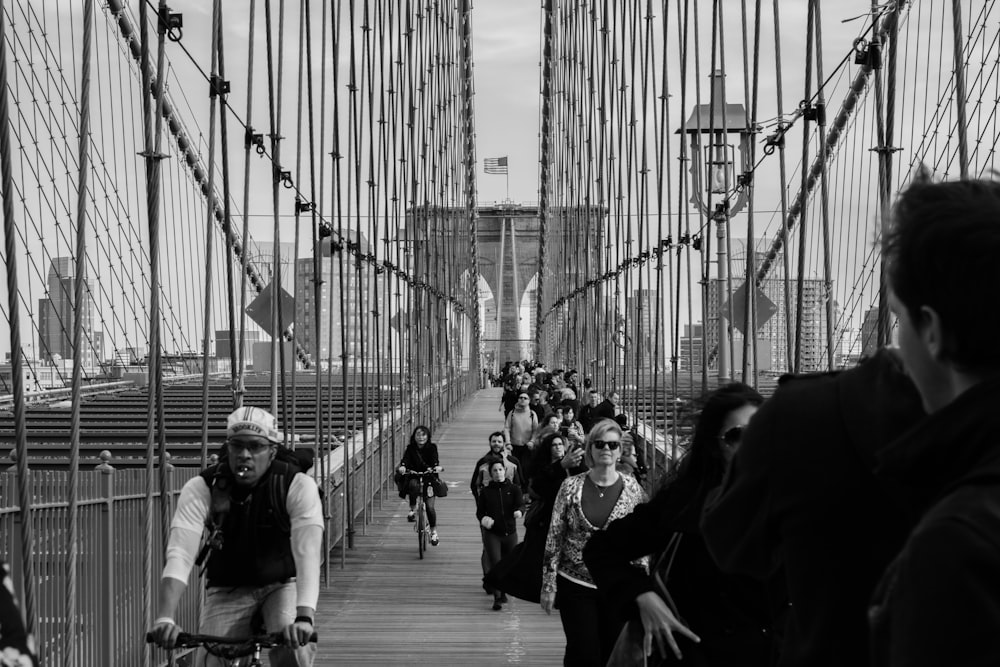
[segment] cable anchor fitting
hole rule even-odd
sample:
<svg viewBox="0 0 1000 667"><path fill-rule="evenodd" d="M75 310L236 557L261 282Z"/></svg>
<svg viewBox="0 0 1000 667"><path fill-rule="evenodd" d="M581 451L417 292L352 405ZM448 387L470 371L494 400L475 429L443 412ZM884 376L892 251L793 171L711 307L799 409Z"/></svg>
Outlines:
<svg viewBox="0 0 1000 667"><path fill-rule="evenodd" d="M245 148L255 147L258 155L264 155L266 151L264 144L264 137L263 133L258 133L254 132L253 128L248 126L245 133Z"/></svg>
<svg viewBox="0 0 1000 667"><path fill-rule="evenodd" d="M825 104L820 103L814 104L809 104L804 101L799 105L805 121L811 121L816 122L821 125L825 125L826 121Z"/></svg>
<svg viewBox="0 0 1000 667"><path fill-rule="evenodd" d="M855 54L854 59L854 64L868 67L875 70L881 69L882 61L882 47L880 39L876 36L871 42L859 37L853 42L853 49Z"/></svg>
<svg viewBox="0 0 1000 667"><path fill-rule="evenodd" d="M282 184L286 189L292 189L294 185L292 178L292 172L289 170L282 170L279 165L275 165L274 170L276 180Z"/></svg>
<svg viewBox="0 0 1000 667"><path fill-rule="evenodd" d="M183 14L178 12L172 12L166 7L158 13L158 30L160 34L165 34L168 39L173 42L180 42L183 38Z"/></svg>
<svg viewBox="0 0 1000 667"><path fill-rule="evenodd" d="M231 86L229 81L223 79L217 75L215 75L210 78L210 90L209 94L211 99L221 95L225 95L230 94Z"/></svg>

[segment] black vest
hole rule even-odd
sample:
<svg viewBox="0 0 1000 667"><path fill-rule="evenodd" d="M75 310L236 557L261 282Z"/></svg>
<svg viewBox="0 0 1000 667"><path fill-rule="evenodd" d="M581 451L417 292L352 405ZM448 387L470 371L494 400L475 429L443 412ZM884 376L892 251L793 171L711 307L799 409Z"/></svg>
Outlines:
<svg viewBox="0 0 1000 667"><path fill-rule="evenodd" d="M286 581L296 574L290 539L290 521L286 506L286 498L293 479L299 468L283 461L273 460L268 470L253 488L245 489L235 483L227 463L223 462L210 467L201 473L211 491L215 485L228 483L230 498L229 509L222 522L222 547L212 553L207 564L207 587L261 586Z"/></svg>

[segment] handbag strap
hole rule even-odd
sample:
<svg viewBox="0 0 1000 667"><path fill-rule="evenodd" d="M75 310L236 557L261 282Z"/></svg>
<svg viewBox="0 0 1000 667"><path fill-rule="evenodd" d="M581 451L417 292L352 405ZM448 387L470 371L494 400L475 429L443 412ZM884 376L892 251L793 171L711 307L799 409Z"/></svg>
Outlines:
<svg viewBox="0 0 1000 667"><path fill-rule="evenodd" d="M680 531L672 533L670 540L658 559L651 573L653 580L658 592L667 602L676 613L676 609L667 588L668 579L676 557L683 535Z"/></svg>

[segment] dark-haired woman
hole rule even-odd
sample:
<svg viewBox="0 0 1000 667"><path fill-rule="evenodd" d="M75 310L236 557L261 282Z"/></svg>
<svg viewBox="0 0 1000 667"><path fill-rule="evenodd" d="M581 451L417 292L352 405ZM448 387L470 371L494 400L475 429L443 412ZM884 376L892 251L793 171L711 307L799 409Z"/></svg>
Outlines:
<svg viewBox="0 0 1000 667"><path fill-rule="evenodd" d="M427 513L429 526L431 530L430 543L435 546L439 543L439 538L436 528L435 496L426 494L427 484L421 484L420 478L412 475L406 475L406 471L419 472L431 471L436 473L442 470L439 460L437 445L431 441L431 434L428 427L419 424L414 430L398 467L398 471L405 475L404 484L409 500L410 510L408 516L408 521L412 522L416 521L415 513L418 495L422 493Z"/></svg>
<svg viewBox="0 0 1000 667"><path fill-rule="evenodd" d="M585 549L584 560L602 592L606 591L625 617L638 615L643 627L646 654L656 649L665 657L683 657L683 664L719 667L764 667L774 663L777 653L773 620L782 600L763 583L744 577L722 573L710 558L699 530L700 514L708 493L721 483L728 460L739 445L743 429L764 399L749 386L733 383L709 394L698 418L690 449L652 500L592 538ZM628 566L634 558L663 552L675 534L679 535L666 587L682 618L678 618L655 591L652 579Z"/></svg>

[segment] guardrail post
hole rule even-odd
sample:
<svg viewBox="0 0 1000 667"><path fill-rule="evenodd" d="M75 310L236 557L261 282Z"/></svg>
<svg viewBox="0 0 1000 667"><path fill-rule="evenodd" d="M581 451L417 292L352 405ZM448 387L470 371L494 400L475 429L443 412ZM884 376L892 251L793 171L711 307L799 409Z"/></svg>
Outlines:
<svg viewBox="0 0 1000 667"><path fill-rule="evenodd" d="M101 541L104 553L103 566L101 571L102 583L100 587L102 593L101 606L102 630L99 636L99 646L100 664L114 665L115 632L117 612L115 601L115 542L114 519L115 515L114 498L114 468L104 459L96 468L100 474L99 484L103 501L101 505L100 521Z"/></svg>

